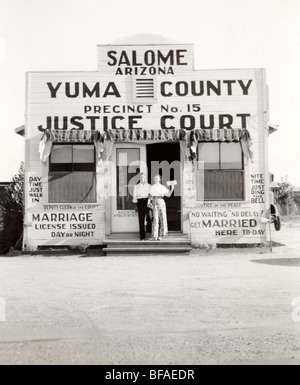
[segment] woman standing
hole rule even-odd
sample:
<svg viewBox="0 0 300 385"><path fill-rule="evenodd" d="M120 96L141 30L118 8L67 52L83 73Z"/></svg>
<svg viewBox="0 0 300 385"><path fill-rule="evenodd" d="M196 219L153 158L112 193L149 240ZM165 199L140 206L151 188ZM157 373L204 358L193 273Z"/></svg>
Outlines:
<svg viewBox="0 0 300 385"><path fill-rule="evenodd" d="M151 202L153 214L152 227L152 240L161 240L168 232L167 216L166 209L166 205L164 197L168 197L169 198L172 194L174 190L174 186L171 187L171 191L161 184L161 179L160 175L156 175L154 179L154 185L152 185L150 189L150 193L149 202Z"/></svg>

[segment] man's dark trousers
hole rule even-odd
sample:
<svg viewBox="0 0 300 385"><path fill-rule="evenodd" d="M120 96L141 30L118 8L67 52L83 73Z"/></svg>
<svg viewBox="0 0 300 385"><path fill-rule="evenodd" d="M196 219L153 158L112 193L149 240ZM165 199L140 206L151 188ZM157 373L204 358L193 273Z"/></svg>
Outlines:
<svg viewBox="0 0 300 385"><path fill-rule="evenodd" d="M146 238L145 225L145 220L147 217L147 224L149 220L148 215L148 209L147 205L148 199L138 199L137 205L139 221L140 237L141 240L144 240Z"/></svg>

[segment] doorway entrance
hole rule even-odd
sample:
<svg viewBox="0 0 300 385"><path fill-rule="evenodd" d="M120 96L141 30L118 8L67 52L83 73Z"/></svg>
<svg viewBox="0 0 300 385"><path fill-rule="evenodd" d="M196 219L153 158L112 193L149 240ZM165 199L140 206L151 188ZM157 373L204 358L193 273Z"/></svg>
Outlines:
<svg viewBox="0 0 300 385"><path fill-rule="evenodd" d="M176 143L138 144L123 143L115 145L112 157L113 161L116 166L116 173L112 175L113 187L113 195L111 201L111 218L110 223L111 233L138 233L139 229L137 212L135 212L135 205L132 201L133 189L139 178L140 171L147 173L149 183L153 185L153 177L158 174L162 175L162 182L166 187L168 181L177 180L177 184L174 192L170 198L165 198L167 208L168 226L169 231L174 232L182 232L181 204L182 204L181 198L182 184L181 179L180 144Z"/></svg>
<svg viewBox="0 0 300 385"><path fill-rule="evenodd" d="M115 174L112 175L112 180L113 184L112 188L113 192L112 196L111 225L111 233L138 233L139 229L138 218L137 212L135 210L136 206L133 202L133 194L134 188L139 179L139 175L141 171L145 172L146 149L145 145L130 144L117 144L114 149L112 159L116 168Z"/></svg>
<svg viewBox="0 0 300 385"><path fill-rule="evenodd" d="M155 175L160 174L162 178L162 184L166 186L167 182L169 181L178 180L174 192L171 197L165 199L167 208L168 224L169 231L177 232L181 232L182 229L181 224L181 180L180 143L159 143L157 144L153 144L147 145L147 157L148 179L149 184L153 184L153 179Z"/></svg>

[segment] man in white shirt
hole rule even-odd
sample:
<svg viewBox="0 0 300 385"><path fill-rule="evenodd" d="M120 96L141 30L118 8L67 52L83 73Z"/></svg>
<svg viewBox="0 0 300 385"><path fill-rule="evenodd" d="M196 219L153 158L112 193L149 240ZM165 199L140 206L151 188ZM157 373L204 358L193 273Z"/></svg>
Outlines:
<svg viewBox="0 0 300 385"><path fill-rule="evenodd" d="M148 198L150 191L151 185L147 183L146 177L146 173L141 173L140 176L140 182L135 186L134 190L133 199L133 203L136 203L138 212L139 222L140 238L141 240L145 240L146 236L145 225L145 220L147 217L147 224L149 224L150 219L148 214L148 210L149 211L147 206Z"/></svg>

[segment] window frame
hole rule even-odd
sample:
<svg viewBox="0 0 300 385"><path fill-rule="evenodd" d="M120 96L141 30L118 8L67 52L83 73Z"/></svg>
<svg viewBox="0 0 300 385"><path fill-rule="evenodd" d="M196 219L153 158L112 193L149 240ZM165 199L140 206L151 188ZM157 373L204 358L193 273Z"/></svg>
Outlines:
<svg viewBox="0 0 300 385"><path fill-rule="evenodd" d="M61 142L59 143L54 143L53 146L72 146L72 163L56 163L52 162L52 155L53 147L49 157L48 168L48 202L52 204L67 203L73 204L88 203L97 203L96 172L97 166L96 149L93 143ZM51 195L51 177L54 177L61 173L64 176L81 173L84 174L90 173L93 180L94 181L86 197L81 201L67 201L63 199L60 201L50 199ZM74 146L89 146L93 147L93 155L94 163L86 163L74 162ZM94 189L91 199L87 202L85 202L85 198L89 195L88 194ZM76 164L81 166L77 167L76 168Z"/></svg>
<svg viewBox="0 0 300 385"><path fill-rule="evenodd" d="M210 202L208 201L217 202L222 202L226 201L235 202L240 202L245 201L246 188L245 181L245 160L243 154L242 147L240 142L229 142L231 143L235 143L240 146L241 152L241 168L222 168L222 149L221 151L222 145L229 144L226 142L217 142L218 146L219 144L219 168L205 169L205 167L201 170L198 165L198 177L197 200L200 201ZM222 199L218 198L206 198L206 176L207 174L211 175L219 173L220 175L228 173L229 174L241 174L241 198L232 197L234 198L226 198ZM204 197L201 197L200 194L202 190L199 185L201 178L204 182L203 191ZM199 158L200 150L200 146L198 144L198 160ZM210 143L216 143L216 142L202 142L203 145ZM200 161L201 163L205 163L204 161ZM200 177L203 173L203 178Z"/></svg>
<svg viewBox="0 0 300 385"><path fill-rule="evenodd" d="M96 172L96 150L94 145L89 143L56 143L52 145L55 146L72 146L72 162L70 163L56 163L52 162L52 151L49 158L49 173L52 172L81 172L79 171L88 172ZM74 146L92 146L93 148L93 152L94 162L92 163L86 163L74 162ZM89 166L91 167L86 166L86 169L75 169L77 168L73 166L78 164L91 165ZM65 167L64 167L54 166L55 165L65 165ZM92 168L91 166L92 164L93 166Z"/></svg>

